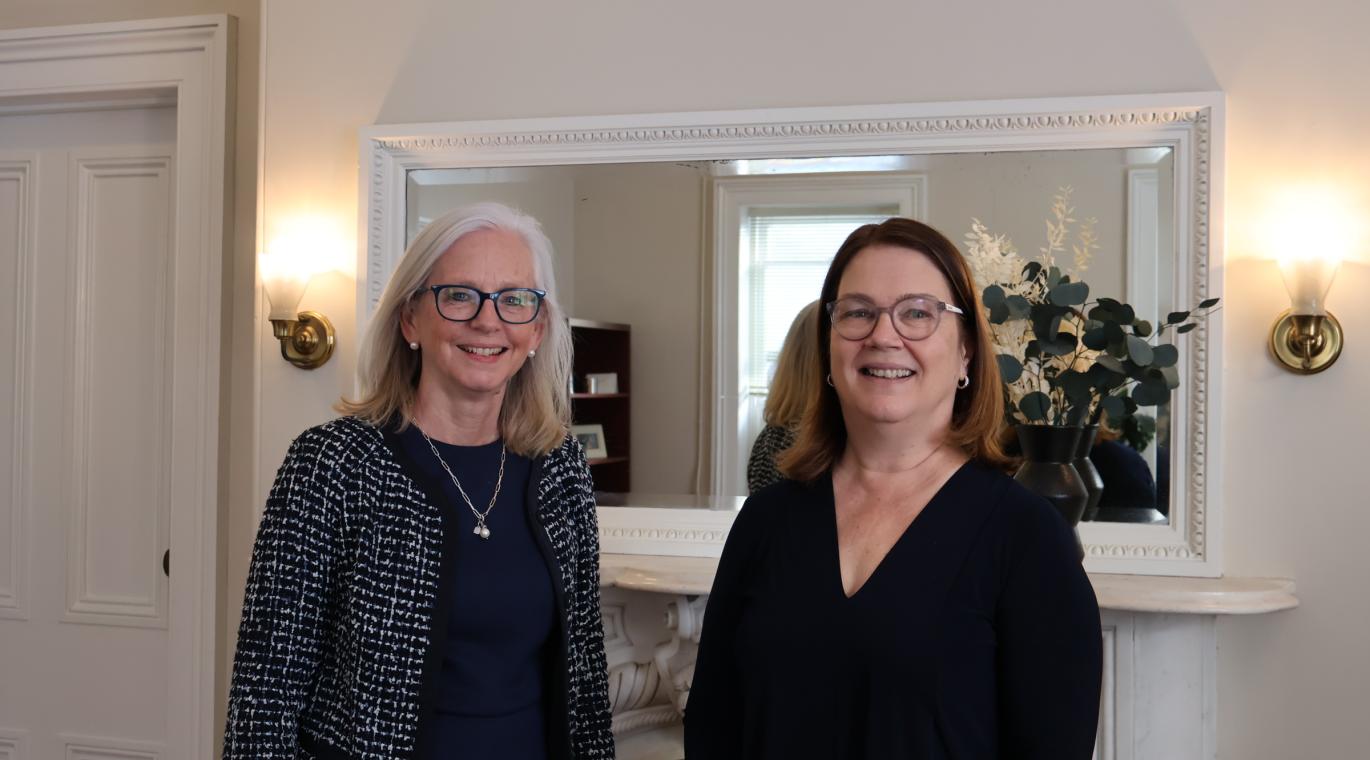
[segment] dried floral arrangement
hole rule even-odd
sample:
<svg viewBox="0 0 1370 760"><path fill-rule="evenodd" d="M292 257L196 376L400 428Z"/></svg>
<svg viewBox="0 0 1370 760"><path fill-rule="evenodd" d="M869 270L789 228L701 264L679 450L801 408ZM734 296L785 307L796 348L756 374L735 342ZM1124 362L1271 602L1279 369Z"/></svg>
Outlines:
<svg viewBox="0 0 1370 760"><path fill-rule="evenodd" d="M1090 285L1065 273L1057 262L1069 254L1075 277L1087 270L1099 245L1095 218L1076 220L1071 187L1061 187L1054 196L1046 224L1046 240L1037 259L1025 260L1006 236L994 234L977 218L965 238L966 257L976 281L984 285L982 296L1005 386L1007 414L1011 423L1063 425L1103 424L1121 434L1134 448L1143 449L1154 435L1155 418L1138 410L1167 402L1171 391L1179 386L1179 350L1166 336L1188 333L1218 302L1217 298L1206 299L1190 310L1171 313L1158 325L1139 316L1131 305L1112 298L1090 299Z"/></svg>

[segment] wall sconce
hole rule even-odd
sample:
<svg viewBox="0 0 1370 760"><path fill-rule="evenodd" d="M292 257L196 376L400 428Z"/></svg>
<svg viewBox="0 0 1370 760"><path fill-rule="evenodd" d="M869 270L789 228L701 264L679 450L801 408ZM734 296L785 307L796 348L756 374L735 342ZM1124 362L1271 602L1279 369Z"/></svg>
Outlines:
<svg viewBox="0 0 1370 760"><path fill-rule="evenodd" d="M1291 308L1280 315L1271 331L1270 346L1272 353L1287 369L1300 374L1318 373L1330 367L1340 357L1343 341L1342 328L1334 316L1325 309L1325 301L1340 264L1340 259L1335 257L1295 256L1281 259L1280 265L1284 281L1291 300Z"/></svg>
<svg viewBox="0 0 1370 760"><path fill-rule="evenodd" d="M315 273L304 257L287 255L278 250L261 256L259 260L264 288L271 306L269 315L274 337L280 341L282 358L294 365L304 369L314 369L327 362L334 350L335 334L332 324L324 315L313 311L296 312L305 289Z"/></svg>

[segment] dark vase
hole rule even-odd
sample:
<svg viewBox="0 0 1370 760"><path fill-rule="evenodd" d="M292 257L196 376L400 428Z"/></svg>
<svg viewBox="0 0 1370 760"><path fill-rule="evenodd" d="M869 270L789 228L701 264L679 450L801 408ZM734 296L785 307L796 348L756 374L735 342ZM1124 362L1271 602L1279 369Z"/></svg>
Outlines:
<svg viewBox="0 0 1370 760"><path fill-rule="evenodd" d="M1046 425L1018 425L1017 432L1024 461L1013 477L1031 491L1046 498L1063 516L1072 527L1077 526L1089 501L1089 494L1084 481L1072 463L1083 428ZM1083 547L1077 532L1076 540L1083 558Z"/></svg>
<svg viewBox="0 0 1370 760"><path fill-rule="evenodd" d="M1097 425L1090 425L1083 428L1074 455L1073 465L1083 481L1089 497L1081 520L1086 521L1094 520L1097 515L1105 484L1099 472L1089 457L1099 431Z"/></svg>

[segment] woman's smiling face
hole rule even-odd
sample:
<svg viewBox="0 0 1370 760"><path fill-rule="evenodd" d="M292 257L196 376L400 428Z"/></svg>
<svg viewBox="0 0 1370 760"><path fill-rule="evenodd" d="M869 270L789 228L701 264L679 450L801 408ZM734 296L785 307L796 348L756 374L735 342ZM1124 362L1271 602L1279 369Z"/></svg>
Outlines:
<svg viewBox="0 0 1370 760"><path fill-rule="evenodd" d="M418 343L422 352L421 384L426 380L442 385L449 394L471 397L499 395L542 340L544 312L528 324L511 324L501 321L492 302L482 301L477 317L467 322L453 322L439 315L430 286L435 285L464 285L487 293L508 288L537 288L532 253L519 234L499 229L483 229L464 235L441 255L424 284L425 290L415 297L401 320L405 340Z"/></svg>
<svg viewBox="0 0 1370 760"><path fill-rule="evenodd" d="M890 309L878 315L873 331L861 341L843 338L835 328L829 332L832 380L848 424L858 420L880 423L896 423L917 419L938 429L950 425L958 379L966 374L969 357L958 316L950 312L941 314L937 327L926 339L908 340L895 329ZM931 257L919 251L898 246L874 245L861 250L851 259L840 279L836 299L859 297L875 307L891 307L911 295L926 295L956 306L950 284Z"/></svg>

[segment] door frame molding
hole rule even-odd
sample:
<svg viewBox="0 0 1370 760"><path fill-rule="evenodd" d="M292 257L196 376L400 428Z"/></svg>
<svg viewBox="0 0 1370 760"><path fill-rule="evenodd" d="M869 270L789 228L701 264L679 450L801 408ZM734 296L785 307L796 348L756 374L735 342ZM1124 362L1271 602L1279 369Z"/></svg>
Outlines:
<svg viewBox="0 0 1370 760"><path fill-rule="evenodd" d="M215 658L218 553L220 368L223 268L231 230L226 224L231 197L226 187L231 157L229 126L235 20L227 15L200 16L9 30L0 30L0 114L61 110L94 110L120 105L144 105L173 96L177 107L176 190L173 344L176 348L170 403L172 419L172 502L199 506L172 513L169 538L176 572L170 579L166 757L211 757L214 742Z"/></svg>

